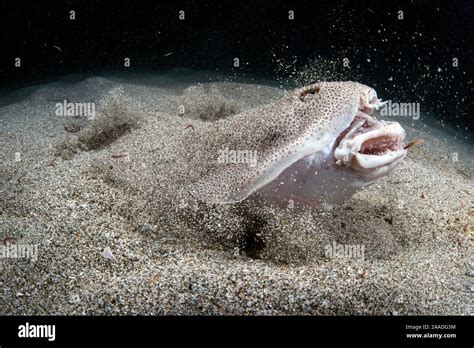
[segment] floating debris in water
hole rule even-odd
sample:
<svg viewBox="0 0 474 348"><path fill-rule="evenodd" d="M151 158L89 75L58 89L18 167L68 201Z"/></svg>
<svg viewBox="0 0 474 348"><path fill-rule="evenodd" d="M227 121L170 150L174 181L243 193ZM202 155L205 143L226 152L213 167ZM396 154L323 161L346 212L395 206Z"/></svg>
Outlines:
<svg viewBox="0 0 474 348"><path fill-rule="evenodd" d="M413 146L419 145L424 143L424 140L420 139L416 139L414 140L413 140L407 144L404 148L405 150L411 148Z"/></svg>

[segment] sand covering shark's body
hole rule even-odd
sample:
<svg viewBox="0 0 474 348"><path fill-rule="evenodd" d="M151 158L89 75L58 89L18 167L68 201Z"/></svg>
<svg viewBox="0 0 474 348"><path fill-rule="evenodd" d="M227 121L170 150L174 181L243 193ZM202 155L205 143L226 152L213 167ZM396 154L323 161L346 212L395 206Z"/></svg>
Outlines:
<svg viewBox="0 0 474 348"><path fill-rule="evenodd" d="M257 109L245 111L229 119L219 121L203 136L202 153L206 168L198 181L191 184L187 189L198 199L211 203L230 203L242 201L250 196L263 198L270 202L282 205L302 203L319 208L328 208L350 196L392 170L406 155L403 142L406 133L398 123L377 120L372 116L373 110L383 105L372 88L355 82L323 82L296 90L279 101ZM253 154L253 161L241 161L235 156L240 153ZM224 149L235 155L219 161L219 155Z"/></svg>

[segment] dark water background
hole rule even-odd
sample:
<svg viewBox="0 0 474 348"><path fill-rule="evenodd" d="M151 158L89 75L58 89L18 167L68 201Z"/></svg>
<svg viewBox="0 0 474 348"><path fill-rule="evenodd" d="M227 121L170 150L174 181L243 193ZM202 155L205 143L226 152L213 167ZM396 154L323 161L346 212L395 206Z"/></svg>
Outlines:
<svg viewBox="0 0 474 348"><path fill-rule="evenodd" d="M156 73L181 68L219 72L228 79L257 76L288 85L295 79L306 84L320 79L339 80L355 80L373 86L383 98L401 102L419 102L423 111L435 115L439 122L464 132L470 132L473 125L472 113L474 1L281 1L100 1L14 1L2 0L0 4L0 93L7 93L17 88L53 80L71 74L100 75L124 72ZM13 63L16 57L22 58L22 68L16 68ZM125 57L130 58L130 67L123 66ZM234 58L239 58L240 66L234 67ZM75 20L70 19L70 10L75 11ZM294 11L294 20L289 19L289 11ZM179 20L180 11L184 11L184 20ZM349 59L349 67L343 64L345 58ZM455 58L458 66L453 66Z"/></svg>

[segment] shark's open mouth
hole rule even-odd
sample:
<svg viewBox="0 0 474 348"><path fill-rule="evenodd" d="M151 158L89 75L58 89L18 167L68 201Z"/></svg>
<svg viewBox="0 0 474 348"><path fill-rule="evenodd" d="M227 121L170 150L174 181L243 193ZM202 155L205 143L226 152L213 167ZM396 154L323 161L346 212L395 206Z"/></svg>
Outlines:
<svg viewBox="0 0 474 348"><path fill-rule="evenodd" d="M372 116L372 110L382 104L377 98L372 98L370 103L362 102L360 107L351 124L348 128L341 133L336 141L334 152L334 157L338 165L345 166L361 174L373 177L382 175L396 166L405 156L407 152L404 148L405 130L396 122L390 122L378 120Z"/></svg>
<svg viewBox="0 0 474 348"><path fill-rule="evenodd" d="M397 137L383 136L379 136L381 137L373 138L369 139L362 143L359 153L367 155L382 155L388 151L396 151L400 149L401 145L401 139Z"/></svg>

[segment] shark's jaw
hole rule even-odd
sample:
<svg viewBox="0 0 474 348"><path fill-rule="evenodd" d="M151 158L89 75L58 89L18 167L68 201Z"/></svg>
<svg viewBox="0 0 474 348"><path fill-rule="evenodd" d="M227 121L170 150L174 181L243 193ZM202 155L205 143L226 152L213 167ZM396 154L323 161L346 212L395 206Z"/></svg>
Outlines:
<svg viewBox="0 0 474 348"><path fill-rule="evenodd" d="M373 110L384 104L374 96L370 103L365 103L361 98L361 105L352 122L338 137L336 141L333 154L336 165L358 174L365 183L370 183L385 175L396 167L403 159L407 153L404 147L405 132L399 123L382 121L376 119L372 116Z"/></svg>

